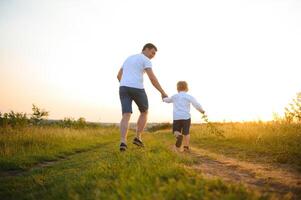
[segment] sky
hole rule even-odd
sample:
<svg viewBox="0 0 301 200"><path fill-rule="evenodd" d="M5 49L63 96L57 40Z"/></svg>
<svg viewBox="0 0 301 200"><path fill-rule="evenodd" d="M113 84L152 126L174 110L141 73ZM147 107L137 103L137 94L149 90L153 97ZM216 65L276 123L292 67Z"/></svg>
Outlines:
<svg viewBox="0 0 301 200"><path fill-rule="evenodd" d="M75 118L84 117L89 121L104 122L119 122L121 117L121 108L118 91L119 85L116 75L124 60L130 55L140 53L144 44L150 42L155 44L158 49L157 55L152 59L153 70L164 90L170 95L176 94L176 83L181 80L188 81L189 93L199 101L207 113L210 120L219 121L271 120L273 113L283 114L284 108L301 88L301 0L212 0L208 1L194 0L155 0L151 1L135 0L0 0L0 112L16 111L30 113L33 103L50 112L49 119ZM172 105L163 103L159 94L145 75L144 84L149 100L149 122L172 122ZM196 123L201 122L200 114L192 108L192 121ZM133 103L134 112L131 121L136 121L140 113Z"/></svg>

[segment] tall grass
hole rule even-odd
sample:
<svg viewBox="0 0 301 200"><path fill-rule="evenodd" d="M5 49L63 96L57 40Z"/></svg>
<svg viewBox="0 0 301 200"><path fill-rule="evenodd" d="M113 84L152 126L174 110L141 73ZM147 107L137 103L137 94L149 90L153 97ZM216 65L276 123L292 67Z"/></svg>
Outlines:
<svg viewBox="0 0 301 200"><path fill-rule="evenodd" d="M196 125L191 128L191 137L192 143L200 147L211 149L220 153L227 154L245 159L254 159L259 161L290 164L301 170L301 124L291 124L267 122L247 122L243 123L232 123L214 124L222 131L225 138L215 137L210 134L210 129L205 125Z"/></svg>

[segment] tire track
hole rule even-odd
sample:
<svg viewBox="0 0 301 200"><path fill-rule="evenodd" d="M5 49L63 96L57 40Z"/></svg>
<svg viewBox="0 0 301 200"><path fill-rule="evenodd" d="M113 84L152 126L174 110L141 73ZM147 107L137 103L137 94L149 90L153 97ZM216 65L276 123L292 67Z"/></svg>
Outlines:
<svg viewBox="0 0 301 200"><path fill-rule="evenodd" d="M21 176L31 172L31 171L44 168L47 167L52 166L62 161L71 159L73 157L79 154L86 153L94 150L108 144L109 143L102 143L104 144L99 144L89 148L75 150L72 152L62 156L57 156L57 159L52 160L48 161L43 161L33 164L32 166L25 169L9 170L4 171L0 171L0 178L4 178L17 176Z"/></svg>

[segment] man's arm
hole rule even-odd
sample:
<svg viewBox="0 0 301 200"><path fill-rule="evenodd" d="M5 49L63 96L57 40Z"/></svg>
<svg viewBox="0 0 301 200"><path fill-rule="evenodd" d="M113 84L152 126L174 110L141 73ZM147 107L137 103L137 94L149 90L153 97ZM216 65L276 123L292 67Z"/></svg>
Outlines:
<svg viewBox="0 0 301 200"><path fill-rule="evenodd" d="M146 68L145 70L152 84L161 94L162 98L166 97L168 96L162 88L155 75L152 69L150 68Z"/></svg>
<svg viewBox="0 0 301 200"><path fill-rule="evenodd" d="M117 76L118 81L120 82L120 81L122 77L123 69L121 67L120 69Z"/></svg>

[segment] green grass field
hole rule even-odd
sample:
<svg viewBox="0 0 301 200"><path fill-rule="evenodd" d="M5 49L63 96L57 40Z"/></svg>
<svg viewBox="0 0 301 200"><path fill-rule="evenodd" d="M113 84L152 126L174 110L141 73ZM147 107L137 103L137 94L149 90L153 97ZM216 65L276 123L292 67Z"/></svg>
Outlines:
<svg viewBox="0 0 301 200"><path fill-rule="evenodd" d="M274 199L273 195L256 192L239 184L231 184L218 179L207 179L202 174L187 167L196 164L197 160L188 154L176 154L170 150L175 140L169 130L161 130L150 133L145 133L143 137L146 147L142 149L135 146L130 143L133 138L133 131L129 135L129 150L121 154L118 149L119 141L119 129L112 127L78 129L48 128L31 127L23 129L0 129L0 199L134 199ZM205 126L193 126L191 132L191 141L193 146L198 146L220 153L238 158L270 163L285 163L295 167L300 166L300 138L300 126L289 125L249 123L245 124L222 124L217 127L224 130L225 138L218 138L211 135Z"/></svg>

